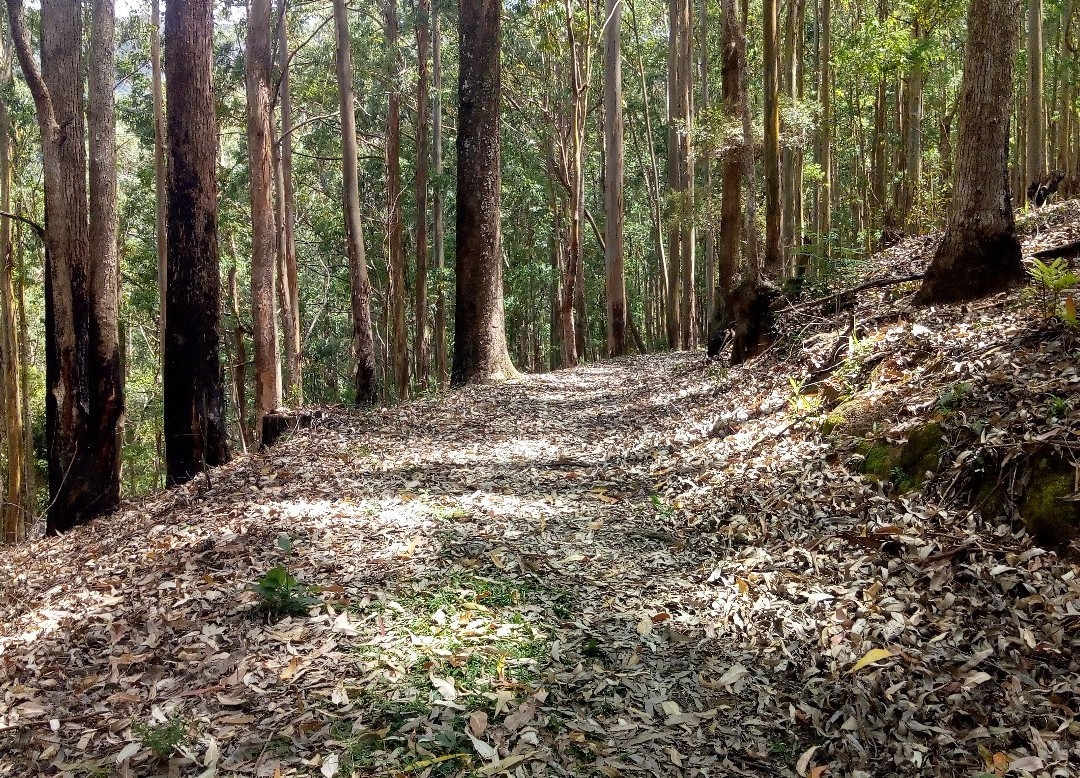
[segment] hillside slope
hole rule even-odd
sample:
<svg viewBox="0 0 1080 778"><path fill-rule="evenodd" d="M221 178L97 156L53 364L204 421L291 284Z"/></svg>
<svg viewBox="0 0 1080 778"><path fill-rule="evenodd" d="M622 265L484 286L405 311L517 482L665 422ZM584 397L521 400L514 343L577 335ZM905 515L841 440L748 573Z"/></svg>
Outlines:
<svg viewBox="0 0 1080 778"><path fill-rule="evenodd" d="M11 550L0 561L0 775L551 775L582 776L875 775L1080 774L1080 570L1066 547L1050 549L1032 540L1021 519L1041 462L1067 462L1080 443L1078 335L1041 315L1029 289L959 308L910 311L900 288L868 292L844 310L800 309L783 317L784 338L762 358L730 371L696 353L637 357L445 395L359 416L327 410L314 429L86 527ZM278 566L319 590L305 612L274 621L259 612L249 583ZM1064 240L1078 220L1071 204L1044 212L1028 237L1027 250ZM896 275L921 267L929 242L917 239L882 255L874 272ZM910 442L932 438L913 458ZM1076 505L1051 498L1062 515Z"/></svg>

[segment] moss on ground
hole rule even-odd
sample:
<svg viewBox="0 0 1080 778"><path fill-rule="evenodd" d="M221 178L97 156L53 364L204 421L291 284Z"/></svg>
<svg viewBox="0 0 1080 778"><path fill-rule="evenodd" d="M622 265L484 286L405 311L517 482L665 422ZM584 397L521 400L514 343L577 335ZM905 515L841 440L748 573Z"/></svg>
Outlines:
<svg viewBox="0 0 1080 778"><path fill-rule="evenodd" d="M1043 543L1052 544L1064 543L1080 535L1080 502L1063 500L1075 491L1075 466L1061 457L1050 456L1041 458L1036 462L1021 504L1021 517L1029 532Z"/></svg>
<svg viewBox="0 0 1080 778"><path fill-rule="evenodd" d="M858 451L864 456L862 471L870 480L892 483L898 493L907 493L921 488L925 481L926 473L936 471L940 465L945 432L937 422L931 422L911 429L905 443L889 443L885 441L865 441Z"/></svg>

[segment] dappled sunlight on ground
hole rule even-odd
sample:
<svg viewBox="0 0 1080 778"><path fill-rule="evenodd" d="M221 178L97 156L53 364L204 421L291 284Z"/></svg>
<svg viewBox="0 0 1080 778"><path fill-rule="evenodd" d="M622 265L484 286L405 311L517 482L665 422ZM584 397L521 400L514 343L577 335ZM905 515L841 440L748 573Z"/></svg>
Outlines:
<svg viewBox="0 0 1080 778"><path fill-rule="evenodd" d="M987 754L1032 755L1070 770L1080 764L1072 718L1080 701L1075 672L1080 593L1074 570L1006 528L917 495L897 496L858 476L850 456L838 454L787 378L806 365L777 351L757 365L727 371L695 354L631 358L447 395L356 416L330 412L322 425L198 480L57 539L42 539L4 557L1 642L0 776L47 772L144 775L789 775L827 764L830 775L977 774ZM293 615L268 619L249 584L279 566L293 577L289 596L315 598Z"/></svg>

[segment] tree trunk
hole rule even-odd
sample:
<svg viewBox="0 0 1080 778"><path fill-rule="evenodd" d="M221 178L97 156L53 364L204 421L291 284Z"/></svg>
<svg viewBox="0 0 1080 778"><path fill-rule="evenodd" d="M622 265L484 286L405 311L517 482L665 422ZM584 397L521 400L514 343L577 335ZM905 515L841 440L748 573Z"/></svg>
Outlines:
<svg viewBox="0 0 1080 778"><path fill-rule="evenodd" d="M417 109L416 126L415 175L416 227L415 237L416 249L416 280L414 313L415 327L415 340L414 351L416 380L422 391L427 388L430 364L428 322L428 161L428 51L430 38L429 21L431 13L431 0L418 0L418 14L416 30L417 48L417 72L416 91Z"/></svg>
<svg viewBox="0 0 1080 778"><path fill-rule="evenodd" d="M298 269L295 237L296 207L292 154L293 132L287 21L287 11L285 0L279 0L278 39L278 54L281 65L280 81L278 89L281 133L278 150L278 219L282 225L279 235L279 278L285 370L283 390L287 401L297 405L303 405L303 374Z"/></svg>
<svg viewBox="0 0 1080 778"><path fill-rule="evenodd" d="M666 256L663 229L663 209L660 198L659 162L654 142L648 91L642 53L642 45L634 3L630 1L629 5L637 52L637 68L640 82L644 129L649 156L649 167L645 176L649 195L651 216L651 233L660 280L655 297L661 318L666 318L667 298L666 273Z"/></svg>
<svg viewBox="0 0 1080 778"><path fill-rule="evenodd" d="M695 175L691 140L693 136L693 85L692 81L693 45L693 20L691 0L679 0L680 9L679 14L679 90L678 105L682 130L679 134L678 156L680 187L679 209L680 245L680 285L679 344L682 349L689 350L696 346L696 329L697 306L695 281L696 243L694 219Z"/></svg>
<svg viewBox="0 0 1080 778"><path fill-rule="evenodd" d="M442 83L441 34L439 25L438 0L432 0L432 75L434 96L432 110L432 165L434 180L432 204L434 233L433 237L434 263L437 273L437 287L435 329L434 335L436 352L435 359L438 385L444 387L449 379L446 330L447 326L446 294L444 273L445 265L445 244L442 181Z"/></svg>
<svg viewBox="0 0 1080 778"><path fill-rule="evenodd" d="M281 394L275 309L275 269L276 247L275 220L272 199L273 183L271 117L271 85L270 0L249 0L245 56L248 148L250 163L250 195L252 228L251 273L252 318L255 376L255 440L261 440L262 418L281 405Z"/></svg>
<svg viewBox="0 0 1080 778"><path fill-rule="evenodd" d="M389 276L391 363L396 400L403 401L409 397L409 372L407 334L405 314L405 261L403 243L402 204L402 187L400 167L400 96L397 84L397 71L399 66L397 0L386 0L385 15L385 32L392 70L388 98L387 138L386 143L387 187L387 229Z"/></svg>
<svg viewBox="0 0 1080 778"><path fill-rule="evenodd" d="M783 258L781 249L782 213L780 171L779 80L778 76L779 52L777 27L778 11L778 0L763 0L763 72L764 114L764 160L765 226L764 271L768 278L775 279L780 277L783 265Z"/></svg>
<svg viewBox="0 0 1080 778"><path fill-rule="evenodd" d="M970 300L1000 291L1024 279L1020 248L1016 235L1008 178L1008 135L1013 64L1017 47L1017 37L1002 32L1016 29L1020 13L1019 0L971 0L967 15L968 32L960 98L956 172L947 228L915 301L924 304Z"/></svg>
<svg viewBox="0 0 1080 778"><path fill-rule="evenodd" d="M4 402L4 429L6 436L7 465L4 493L3 520L4 542L13 544L26 538L26 518L32 507L26 499L23 477L25 468L26 438L22 412L24 388L19 370L20 348L14 281L14 260L13 227L11 219L0 219L0 330L3 373L2 378ZM12 157L13 147L10 114L6 100L0 98L0 210L11 213ZM12 83L12 70L11 53L5 45L2 54L3 84L5 88Z"/></svg>
<svg viewBox="0 0 1080 778"><path fill-rule="evenodd" d="M224 383L220 359L220 279L217 212L216 154L217 138L212 77L213 0L170 0L166 7L165 62L169 105L176 107L167 114L168 178L168 264L165 345L163 372L166 479L168 486L186 482L207 468L224 463L229 457L225 425Z"/></svg>
<svg viewBox="0 0 1080 778"><path fill-rule="evenodd" d="M722 161L722 200L717 269L717 295L721 304L717 305L708 347L709 356L719 356L729 326L736 276L742 252L742 175L746 138L737 135L737 143L727 142ZM735 0L721 0L722 48L721 66L723 111L726 123L732 126L741 121L742 109L741 71L744 45Z"/></svg>
<svg viewBox="0 0 1080 778"><path fill-rule="evenodd" d="M96 470L103 483L115 483L115 495L108 498L114 507L118 502L121 477L124 414L123 375L121 368L119 328L119 283L117 173L115 107L115 17L113 0L93 0L88 66L89 196L89 227L91 320L89 373L91 388L91 424L96 427L90 439L96 443L93 455L99 464Z"/></svg>
<svg viewBox="0 0 1080 778"><path fill-rule="evenodd" d="M160 44L161 36L160 0L151 0L151 39L150 43L154 125L155 199L155 237L158 262L159 308L158 334L162 360L164 360L164 345L166 318L167 248L167 226L165 126Z"/></svg>
<svg viewBox="0 0 1080 778"><path fill-rule="evenodd" d="M248 411L246 391L246 375L247 353L244 338L244 328L241 318L237 277L235 239L229 235L229 251L232 262L228 275L229 301L233 325L232 331L234 347L234 359L231 370L237 423L244 452L250 450L253 444L253 435L248 422Z"/></svg>
<svg viewBox="0 0 1080 778"><path fill-rule="evenodd" d="M1043 48L1043 0L1029 0L1027 15L1027 80L1026 169L1025 184L1029 185L1033 182L1043 183L1046 169L1045 118Z"/></svg>
<svg viewBox="0 0 1080 778"><path fill-rule="evenodd" d="M680 84L682 72L680 66L681 7L684 0L668 0L667 97L667 173L669 198L672 202L665 272L667 306L665 322L669 349L679 348L681 302L680 285L682 239L682 232L679 220L682 214L680 199L682 188L679 130L678 123L681 116L681 100L684 93Z"/></svg>
<svg viewBox="0 0 1080 778"><path fill-rule="evenodd" d="M61 0L44 0L41 10L41 70L35 62L21 0L8 0L9 19L18 58L35 103L42 144L42 160L47 218L45 230L46 258L46 434L48 445L50 500L46 530L57 534L116 507L119 497L118 425L122 423L122 393L117 380L99 397L107 372L119 363L91 366L91 362L107 352L108 333L116 331L116 321L94 320L116 306L106 301L91 301L92 289L100 289L109 281L91 276L109 272L107 256L92 262L89 253L88 196L82 73L82 15L71 11L70 4Z"/></svg>
<svg viewBox="0 0 1080 778"><path fill-rule="evenodd" d="M923 64L918 60L911 62L904 84L904 107L901 196L895 222L909 234L917 234L919 230L917 204L922 175L922 124L924 109L924 89L925 75ZM925 37L920 22L916 19L913 32L915 42Z"/></svg>
<svg viewBox="0 0 1080 778"><path fill-rule="evenodd" d="M504 320L500 212L500 3L496 0L462 0L459 13L459 99L457 149L458 156L455 347L453 358L452 383L457 386L477 382L506 379L517 375L508 354Z"/></svg>
<svg viewBox="0 0 1080 778"><path fill-rule="evenodd" d="M831 0L822 0L821 9L821 28L820 79L819 98L821 102L821 118L818 159L822 176L818 198L818 239L821 244L822 257L828 257L831 253L832 145L832 126L833 120L831 58Z"/></svg>
<svg viewBox="0 0 1080 778"><path fill-rule="evenodd" d="M356 405L370 405L376 402L378 394L375 378L375 356L370 307L371 288L367 269L359 197L359 182L357 158L357 142L352 84L352 70L346 0L334 0L334 15L336 39L336 65L339 94L339 113L341 125L343 164L343 205L351 289L351 309L353 329L353 353L356 363L354 378L355 399Z"/></svg>
<svg viewBox="0 0 1080 778"><path fill-rule="evenodd" d="M607 0L605 28L604 82L605 132L606 163L605 168L605 241L607 354L612 357L625 355L627 349L626 338L626 322L627 314L624 260L624 165L621 48L621 26L622 0Z"/></svg>

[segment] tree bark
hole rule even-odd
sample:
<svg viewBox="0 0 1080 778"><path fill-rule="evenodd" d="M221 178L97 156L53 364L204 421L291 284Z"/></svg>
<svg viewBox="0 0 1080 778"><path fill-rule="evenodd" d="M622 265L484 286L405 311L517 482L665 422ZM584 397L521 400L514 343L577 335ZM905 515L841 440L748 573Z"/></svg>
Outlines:
<svg viewBox="0 0 1080 778"><path fill-rule="evenodd" d="M430 365L430 349L428 323L428 183L429 142L428 57L430 33L431 0L418 0L418 16L416 29L417 61L416 97L417 105L416 128L416 169L414 182L416 207L416 279L414 317L415 322L414 371L418 385L423 389L427 387Z"/></svg>
<svg viewBox="0 0 1080 778"><path fill-rule="evenodd" d="M275 274L276 242L275 219L272 198L273 185L271 99L271 65L272 61L270 0L249 0L245 58L247 105L247 130L250 167L250 193L252 229L251 284L255 379L255 440L261 439L262 418L281 405L281 391L275 309Z"/></svg>
<svg viewBox="0 0 1080 778"><path fill-rule="evenodd" d="M445 266L445 245L442 179L442 81L441 34L439 25L438 0L432 0L432 74L434 95L432 110L432 166L434 177L432 203L434 232L433 237L434 265L437 272L437 291L434 339L436 352L435 357L438 386L445 386L449 379L446 328L447 324L446 295L444 272Z"/></svg>
<svg viewBox="0 0 1080 778"><path fill-rule="evenodd" d="M1024 279L1020 248L1016 235L1008 177L1008 146L1013 64L1017 47L1017 37L1002 31L1016 30L1020 16L1020 0L971 0L967 14L968 38L965 50L960 100L957 157L953 195L946 231L915 300L922 305L974 299L998 292Z"/></svg>
<svg viewBox="0 0 1080 778"><path fill-rule="evenodd" d="M281 69L278 89L281 133L277 152L280 166L278 176L279 182L278 207L281 230L279 236L279 281L283 328L282 326L285 369L283 389L287 401L297 405L303 405L303 363L298 270L295 235L296 203L293 173L293 127L288 39L287 8L285 0L279 0L278 37L278 53Z"/></svg>
<svg viewBox="0 0 1080 778"><path fill-rule="evenodd" d="M20 345L14 281L14 260L13 225L11 219L5 218L0 221L0 332L2 353L4 410L4 428L6 435L7 466L4 493L5 502L2 511L4 542L13 543L23 540L26 535L26 518L33 506L28 502L23 476L27 464L26 438L22 412L24 387L19 369L20 357ZM13 142L9 109L6 100L0 98L0 210L11 212L12 158ZM7 87L12 81L12 52L4 45L2 54L3 86Z"/></svg>
<svg viewBox="0 0 1080 778"><path fill-rule="evenodd" d="M89 196L89 228L91 321L89 373L92 402L90 422L94 429L90 439L95 442L94 458L99 462L96 471L103 483L115 483L115 495L108 498L114 507L119 501L124 418L123 374L121 367L119 325L119 282L117 177L115 103L115 14L113 0L93 0L92 9L88 68Z"/></svg>
<svg viewBox="0 0 1080 778"><path fill-rule="evenodd" d="M387 139L386 144L387 184L387 235L389 254L389 278L391 362L396 399L401 401L409 397L409 372L407 334L405 314L405 261L403 243L402 204L402 187L400 167L400 98L397 75L399 61L397 5L396 0L387 0L384 12L386 38L392 70L388 98Z"/></svg>
<svg viewBox="0 0 1080 778"><path fill-rule="evenodd" d="M244 452L246 453L253 446L253 435L248 422L248 409L246 391L246 375L247 353L244 338L244 328L241 318L237 277L235 239L229 235L229 250L232 261L228 275L228 282L230 311L233 321L232 331L234 348L234 360L231 370L237 423Z"/></svg>
<svg viewBox="0 0 1080 778"><path fill-rule="evenodd" d="M151 0L151 37L150 46L154 127L155 199L155 239L158 262L159 311L158 331L162 360L164 360L164 344L166 321L167 245L167 226L165 126L160 44L161 36L160 0Z"/></svg>
<svg viewBox="0 0 1080 778"><path fill-rule="evenodd" d="M500 39L500 3L496 0L463 0L460 5L459 34L459 101L457 147L458 158L455 346L451 382L455 385L510 378L517 375L508 355L504 318L502 276L502 249L500 219Z"/></svg>
<svg viewBox="0 0 1080 778"><path fill-rule="evenodd" d="M621 47L621 24L622 0L607 0L605 27L604 81L605 133L605 242L607 355L612 357L625 355L627 349L626 336L626 321L627 315L624 260L624 164Z"/></svg>
<svg viewBox="0 0 1080 778"><path fill-rule="evenodd" d="M353 354L356 365L354 376L355 401L357 405L370 405L376 402L378 394L375 378L375 355L370 306L371 287L367 270L359 196L359 182L357 158L357 142L352 84L352 70L346 0L334 0L334 12L336 43L336 65L339 94L339 113L341 125L343 164L343 206L350 276L353 335Z"/></svg>
<svg viewBox="0 0 1080 778"><path fill-rule="evenodd" d="M1042 183L1046 172L1045 115L1043 51L1043 0L1029 0L1028 4L1026 37L1027 59L1026 173L1025 187L1035 181Z"/></svg>
<svg viewBox="0 0 1080 778"><path fill-rule="evenodd" d="M188 481L206 469L226 462L229 456L225 423L224 382L220 360L220 290L216 166L217 135L212 78L213 36L213 0L169 0L166 9L165 63L169 106L175 107L167 113L168 176L167 259L165 355L163 368L166 483L171 486Z"/></svg>
<svg viewBox="0 0 1080 778"><path fill-rule="evenodd" d="M35 103L41 138L47 219L45 229L46 261L46 424L50 501L46 525L48 533L59 533L116 507L119 500L118 429L122 416L122 394L117 381L103 398L97 395L102 372L91 368L91 361L104 351L107 334L117 323L92 320L109 306L91 302L92 274L106 272L101 263L91 262L89 255L88 196L82 73L82 15L71 11L70 4L61 0L44 0L41 10L41 70L35 62L21 0L7 0L14 47Z"/></svg>
<svg viewBox="0 0 1080 778"><path fill-rule="evenodd" d="M778 13L778 0L763 0L763 55L764 153L763 157L765 208L764 272L768 278L775 279L781 275L783 264L781 247L782 213L780 174L779 80L778 76L779 52L777 27Z"/></svg>
<svg viewBox="0 0 1080 778"><path fill-rule="evenodd" d="M822 257L828 257L831 253L831 243L832 217L831 210L832 188L832 121L833 123L831 56L831 0L822 0L821 9L821 43L819 96L822 110L819 141L818 160L822 173L818 199L818 239L821 244Z"/></svg>

